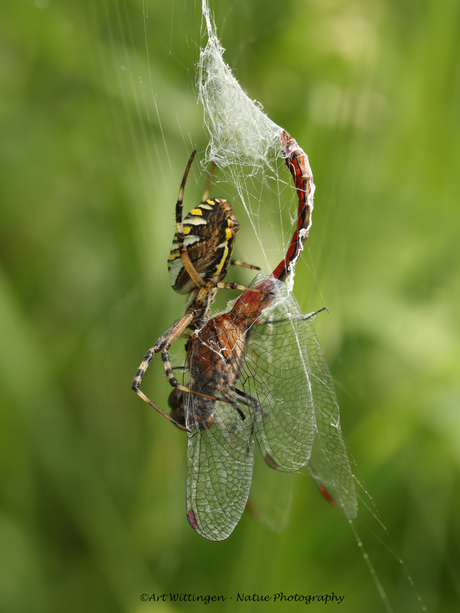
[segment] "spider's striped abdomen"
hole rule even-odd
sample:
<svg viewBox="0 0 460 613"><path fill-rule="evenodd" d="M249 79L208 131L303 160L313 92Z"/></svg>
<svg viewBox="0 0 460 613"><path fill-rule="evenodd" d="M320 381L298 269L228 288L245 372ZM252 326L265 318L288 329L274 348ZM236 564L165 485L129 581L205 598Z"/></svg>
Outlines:
<svg viewBox="0 0 460 613"><path fill-rule="evenodd" d="M211 280L215 283L219 282L224 278L232 256L234 240L239 226L230 204L227 200L220 198L213 198L205 201L192 210L183 220L184 245L187 249L190 260L203 282ZM188 294L197 287L181 260L176 231L168 259L168 268L170 276L170 282L173 289L182 294Z"/></svg>

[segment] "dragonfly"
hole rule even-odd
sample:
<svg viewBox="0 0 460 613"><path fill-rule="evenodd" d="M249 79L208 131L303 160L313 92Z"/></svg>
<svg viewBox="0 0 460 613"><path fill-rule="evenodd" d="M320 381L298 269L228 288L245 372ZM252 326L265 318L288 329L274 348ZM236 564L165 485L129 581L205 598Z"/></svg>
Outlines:
<svg viewBox="0 0 460 613"><path fill-rule="evenodd" d="M189 380L182 386L177 385L170 396L171 420L187 432L186 514L191 527L204 538L217 541L228 538L239 522L246 506L251 488L256 443L269 469L294 473L306 467L325 498L351 519L357 515L357 505L354 481L340 425L339 409L332 375L311 323L315 314L303 314L285 282L293 272L310 230L313 205L314 183L307 156L287 132L282 130L280 138L286 164L293 178L298 200L297 224L285 256L270 275L258 274L252 283L227 310L208 319L191 333L186 344L185 373Z"/></svg>

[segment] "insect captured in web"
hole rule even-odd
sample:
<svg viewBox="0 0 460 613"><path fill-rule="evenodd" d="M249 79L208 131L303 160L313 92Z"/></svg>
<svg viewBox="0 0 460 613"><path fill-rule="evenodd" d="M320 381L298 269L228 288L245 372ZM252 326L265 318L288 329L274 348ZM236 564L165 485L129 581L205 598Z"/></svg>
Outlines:
<svg viewBox="0 0 460 613"><path fill-rule="evenodd" d="M350 518L356 515L356 496L353 477L339 423L339 411L332 377L311 323L312 315L304 317L284 282L293 270L309 233L313 203L314 184L307 156L286 132L281 133L281 142L285 161L293 177L298 199L297 225L285 256L269 277L259 273L250 288L246 288L228 311L205 320L191 332L186 345L185 373L188 378L186 385L175 385L170 397L171 420L188 433L188 456L186 509L189 523L202 537L220 541L230 535L239 521L247 503L252 480L255 440L268 467L280 471L298 471L306 466L327 500L338 507Z"/></svg>

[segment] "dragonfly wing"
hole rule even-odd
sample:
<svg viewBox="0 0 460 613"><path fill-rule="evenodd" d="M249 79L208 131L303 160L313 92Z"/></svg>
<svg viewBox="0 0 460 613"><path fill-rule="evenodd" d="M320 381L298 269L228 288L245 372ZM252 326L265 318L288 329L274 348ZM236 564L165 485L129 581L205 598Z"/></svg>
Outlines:
<svg viewBox="0 0 460 613"><path fill-rule="evenodd" d="M189 394L189 404L187 426L190 431L188 435L188 457L186 507L189 524L202 536L210 540L224 540L230 535L240 520L246 505L252 481L254 450L251 419L243 420L233 405L225 402L213 401Z"/></svg>
<svg viewBox="0 0 460 613"><path fill-rule="evenodd" d="M296 475L295 473L289 473L268 469L260 454L255 454L253 480L252 486L246 509L251 516L272 533L279 534L284 531L288 523L291 513Z"/></svg>
<svg viewBox="0 0 460 613"><path fill-rule="evenodd" d="M253 416L255 434L263 456L271 467L286 471L296 471L306 466L325 497L339 508L351 519L358 513L354 480L340 426L339 410L332 376L311 322L303 316L294 298L283 283L279 283L270 305L248 333L248 348L241 378L241 383L246 397L253 405Z"/></svg>
<svg viewBox="0 0 460 613"><path fill-rule="evenodd" d="M247 352L240 380L247 402L252 406L252 415L255 433L262 455L271 467L284 471L298 471L309 462L315 431L314 411L311 387L309 379L307 346L302 315L296 302L283 283L277 282L278 287L269 307L264 310L261 317L248 333Z"/></svg>
<svg viewBox="0 0 460 613"><path fill-rule="evenodd" d="M344 512L349 520L357 516L357 501L354 480L340 426L339 408L335 392L334 383L327 361L321 348L311 322L305 320L304 327L309 359L310 382L312 390L317 431L310 460L307 467L310 474L328 501Z"/></svg>

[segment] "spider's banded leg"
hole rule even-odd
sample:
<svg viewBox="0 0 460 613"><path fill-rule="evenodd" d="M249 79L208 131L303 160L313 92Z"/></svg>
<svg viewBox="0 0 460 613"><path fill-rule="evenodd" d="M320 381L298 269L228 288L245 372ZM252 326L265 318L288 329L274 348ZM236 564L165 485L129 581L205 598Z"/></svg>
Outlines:
<svg viewBox="0 0 460 613"><path fill-rule="evenodd" d="M229 265L236 265L254 270L261 270L261 268L257 266L249 264L239 260L233 259L231 259L229 263Z"/></svg>
<svg viewBox="0 0 460 613"><path fill-rule="evenodd" d="M157 412L179 428L188 432L188 429L165 413L158 407L141 391L139 387L143 377L154 354L156 353L155 348L151 348L147 353L144 359L137 372L134 380L132 385L132 389L136 392L139 397L157 411Z"/></svg>
<svg viewBox="0 0 460 613"><path fill-rule="evenodd" d="M216 285L217 288L222 289L228 289L246 291L254 292L255 293L270 294L273 292L270 290L266 290L255 288L251 288L234 283L219 282Z"/></svg>
<svg viewBox="0 0 460 613"><path fill-rule="evenodd" d="M329 312L328 308L325 306L316 311L307 314L300 317L284 318L271 320L267 319L257 324L261 327L266 326L270 326L289 323L295 323L300 322L309 321L313 319L320 313L324 311Z"/></svg>
<svg viewBox="0 0 460 613"><path fill-rule="evenodd" d="M194 150L191 155L184 174L180 188L178 198L176 205L176 218L177 240L178 248L182 262L190 277L198 288L203 285L203 281L194 266L190 259L187 248L184 244L184 233L182 217L183 207L183 200L185 185L191 165L194 159L197 150Z"/></svg>
<svg viewBox="0 0 460 613"><path fill-rule="evenodd" d="M225 398L207 394L189 388L178 383L172 372L173 370L182 369L186 369L183 367L172 367L170 363L167 348L162 348L162 358L165 365L166 376L168 377L168 381L172 387L183 393L183 392L211 400L215 401L224 402L230 404L235 404L236 402L234 398ZM236 408L243 420L247 417L240 408ZM182 401L176 401L176 405L181 403Z"/></svg>
<svg viewBox="0 0 460 613"><path fill-rule="evenodd" d="M187 387L177 383L177 381L173 378L177 385L175 385L170 381L171 385L172 385L182 392L183 392L204 398L215 401L224 402L230 404L234 404L234 400L230 399L216 396L203 393L195 390L191 390L191 389Z"/></svg>
<svg viewBox="0 0 460 613"><path fill-rule="evenodd" d="M238 388L235 388L235 392L238 397L238 401L246 406L253 411L252 418L253 423L255 424L256 420L265 419L269 418L269 413L263 409L257 398L254 397L249 394Z"/></svg>
<svg viewBox="0 0 460 613"><path fill-rule="evenodd" d="M205 190L201 202L205 203L208 198L213 179L217 166L215 162L213 162L209 174Z"/></svg>
<svg viewBox="0 0 460 613"><path fill-rule="evenodd" d="M308 321L316 317L316 315L317 315L322 312L325 311L329 314L329 309L325 306L321 308L314 312L309 313L303 316L302 320L304 321Z"/></svg>
<svg viewBox="0 0 460 613"><path fill-rule="evenodd" d="M177 329L186 329L181 325L184 319L186 319L188 323L189 318L187 317L174 323L167 331L162 334L153 347L151 347L145 355L143 360L137 371L133 381L132 388L136 393L139 388L145 373L154 355L161 350L170 337L172 337Z"/></svg>
<svg viewBox="0 0 460 613"><path fill-rule="evenodd" d="M143 400L169 421L175 425L179 428L187 432L190 432L186 427L179 423L175 420L165 413L150 400L140 389L135 389L136 392L142 400Z"/></svg>
<svg viewBox="0 0 460 613"><path fill-rule="evenodd" d="M149 349L145 355L143 360L138 369L132 383L132 388L135 392L139 394L140 385L148 367L154 355L161 350L165 338L167 338L167 334L171 331L169 330L165 334L160 337L154 346Z"/></svg>
<svg viewBox="0 0 460 613"><path fill-rule="evenodd" d="M243 403L247 407L257 410L261 410L260 404L257 399L240 389L235 387L235 392L238 397L238 401Z"/></svg>
<svg viewBox="0 0 460 613"><path fill-rule="evenodd" d="M147 369L154 355L160 351L162 352L162 357L166 353L167 363L164 360L167 379L174 386L173 382L171 382L171 377L177 386L177 382L172 374L172 370L167 351L173 342L179 338L184 331L189 325L193 319L193 313L187 313L180 321L175 323L170 329L159 338L153 347L149 349L138 369L132 384L132 388L139 396L143 400L168 420L176 425L180 428L188 431L185 427L178 423L158 407L140 390L140 385Z"/></svg>
<svg viewBox="0 0 460 613"><path fill-rule="evenodd" d="M235 409L238 413L242 421L245 421L247 417L245 413L237 404L233 404L233 405Z"/></svg>

